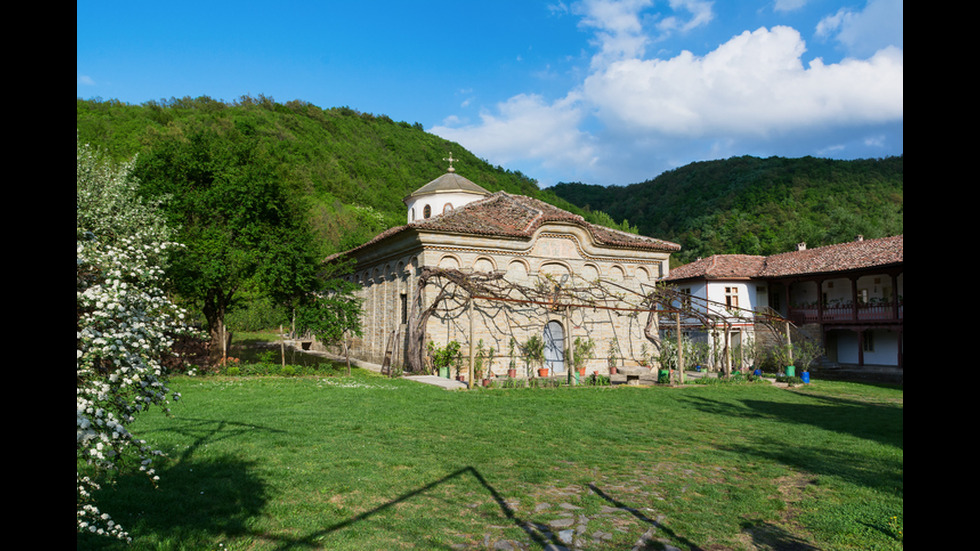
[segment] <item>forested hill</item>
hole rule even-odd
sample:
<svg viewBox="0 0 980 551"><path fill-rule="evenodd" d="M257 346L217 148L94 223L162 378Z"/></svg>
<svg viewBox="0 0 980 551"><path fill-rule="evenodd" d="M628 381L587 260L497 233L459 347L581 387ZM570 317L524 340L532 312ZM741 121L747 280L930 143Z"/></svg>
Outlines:
<svg viewBox="0 0 980 551"><path fill-rule="evenodd" d="M806 242L808 248L853 240L858 235L875 238L903 233L903 156L880 159L844 161L808 157L795 159L772 157L766 159L744 156L723 160L693 163L666 173L646 182L620 187L567 183L548 188L561 197L584 208L602 210L617 221L625 219L642 233L682 244L682 251L672 256L672 264L683 264L698 258L722 253L773 254L793 250L798 242Z"/></svg>
<svg viewBox="0 0 980 551"><path fill-rule="evenodd" d="M615 226L614 222L601 212L587 212L545 190L539 189L533 178L489 164L458 145L424 131L419 123L396 122L386 116L361 113L346 107L324 109L298 100L283 104L262 96L256 98L244 97L232 103L206 98L187 98L133 105L111 100L77 100L77 140L99 148L118 161L129 160L169 141L190 140L204 132L212 132L233 146L250 150L250 163L259 163L276 173L280 182L305 206L323 254L346 250L367 240L386 228L406 223L403 197L444 173L449 165L445 160L451 153L460 174L490 190L533 196L570 211L585 215L590 221Z"/></svg>

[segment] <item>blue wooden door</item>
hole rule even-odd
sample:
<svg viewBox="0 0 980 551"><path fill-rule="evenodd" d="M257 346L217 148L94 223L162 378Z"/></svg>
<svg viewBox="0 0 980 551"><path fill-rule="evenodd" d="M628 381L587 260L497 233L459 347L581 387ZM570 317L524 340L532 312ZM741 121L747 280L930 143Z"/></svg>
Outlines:
<svg viewBox="0 0 980 551"><path fill-rule="evenodd" d="M549 368L549 373L552 375L564 373L565 369L564 362L564 333L562 325L556 321L549 321L544 328L545 360L545 367Z"/></svg>

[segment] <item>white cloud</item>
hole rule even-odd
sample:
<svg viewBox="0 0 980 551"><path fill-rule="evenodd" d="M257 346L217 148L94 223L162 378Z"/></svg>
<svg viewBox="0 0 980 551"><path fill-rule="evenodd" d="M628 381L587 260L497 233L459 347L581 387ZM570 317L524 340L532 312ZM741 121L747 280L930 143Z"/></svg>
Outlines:
<svg viewBox="0 0 980 551"><path fill-rule="evenodd" d="M690 13L690 18L686 20L677 16L672 16L664 18L657 26L660 31L668 33L674 31L687 32L696 28L707 25L714 19L713 2L701 0L672 0L668 3L675 12L682 11Z"/></svg>
<svg viewBox="0 0 980 551"><path fill-rule="evenodd" d="M669 60L630 59L617 62L587 78L584 87L585 97L596 106L600 117L609 124L634 131L652 131L665 134L692 137L714 134L763 134L809 124L875 122L903 117L903 67L901 50L886 49L866 61L849 59L837 64L825 65L818 59L805 69L800 58L806 49L798 32L787 26L742 33L701 58L686 51Z"/></svg>
<svg viewBox="0 0 980 551"><path fill-rule="evenodd" d="M552 102L539 95L519 94L482 113L476 123L448 120L431 132L455 141L497 164L520 162L535 165L535 176L547 180L550 167L559 179L621 184L653 177L660 171L693 161L743 154L812 154L826 148L847 147L850 152L888 140L880 134L885 127L900 143L903 112L903 53L901 46L881 48L871 55L828 64L819 58L804 64L806 45L797 29L780 26L741 32L702 57L685 50L670 59L645 58L644 53L656 28L644 28L643 10L651 6L650 0L585 0L570 9L582 18L580 25L594 32L596 48L589 75L562 99ZM873 13L894 0L874 0L863 14L842 13L824 21L823 36L844 41ZM670 2L676 13L691 13L685 24L673 19L671 33L709 22L714 15L710 1ZM865 126L879 141L869 142L847 135L843 130Z"/></svg>
<svg viewBox="0 0 980 551"><path fill-rule="evenodd" d="M94 86L95 84L94 79L86 75L77 75L77 84L88 86Z"/></svg>
<svg viewBox="0 0 980 551"><path fill-rule="evenodd" d="M563 163L589 164L595 161L595 152L588 135L579 129L583 116L583 112L574 95L550 104L538 95L520 94L498 105L495 113L483 112L477 125L459 126L457 120L446 120L444 125L431 128L432 133L457 142L499 164L504 164L521 159L546 159L543 166L557 166Z"/></svg>
<svg viewBox="0 0 980 551"><path fill-rule="evenodd" d="M870 0L862 11L843 8L821 20L817 25L815 31L816 36L836 40L846 48L849 55L861 57L872 55L880 49L889 46L903 48L903 0Z"/></svg>
<svg viewBox="0 0 980 551"><path fill-rule="evenodd" d="M794 11L798 9L803 7L807 2L807 0L776 0L773 7L774 11L779 12L785 12Z"/></svg>

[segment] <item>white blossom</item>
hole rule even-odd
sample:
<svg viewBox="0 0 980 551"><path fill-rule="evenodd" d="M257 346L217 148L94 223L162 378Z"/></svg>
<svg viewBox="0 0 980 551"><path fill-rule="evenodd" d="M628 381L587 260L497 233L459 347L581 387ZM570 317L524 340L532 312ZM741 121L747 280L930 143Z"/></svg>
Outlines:
<svg viewBox="0 0 980 551"><path fill-rule="evenodd" d="M87 146L79 146L77 176L76 289L76 384L77 456L97 470L114 470L123 457L135 457L152 481L157 479L151 464L155 452L125 429L137 413L155 405L167 410L172 393L163 378L167 374L161 359L172 352L174 337L189 330L180 321L185 315L164 292L165 251L177 245L169 242L170 234L157 210L137 199L135 182L128 176L129 164L117 168L100 160ZM77 529L129 540L129 534L91 501L98 484L77 471Z"/></svg>

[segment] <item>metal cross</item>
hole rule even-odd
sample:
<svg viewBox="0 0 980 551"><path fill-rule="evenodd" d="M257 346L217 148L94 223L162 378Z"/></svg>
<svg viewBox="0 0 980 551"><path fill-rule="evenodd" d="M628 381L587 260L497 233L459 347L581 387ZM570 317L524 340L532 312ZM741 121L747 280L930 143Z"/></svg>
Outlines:
<svg viewBox="0 0 980 551"><path fill-rule="evenodd" d="M448 172L454 172L455 170L452 165L453 162L459 160L453 158L451 152L450 153L448 158L443 158L444 161L448 161L450 164L449 169L448 167Z"/></svg>

